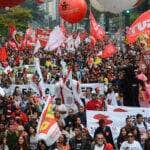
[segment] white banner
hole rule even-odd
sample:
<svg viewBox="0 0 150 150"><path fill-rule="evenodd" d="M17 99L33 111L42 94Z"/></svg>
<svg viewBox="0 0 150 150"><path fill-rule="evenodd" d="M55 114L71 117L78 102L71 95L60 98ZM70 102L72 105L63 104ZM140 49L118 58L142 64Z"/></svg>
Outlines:
<svg viewBox="0 0 150 150"><path fill-rule="evenodd" d="M105 112L101 111L86 111L87 119L87 127L91 136L94 136L95 129L98 127L98 123L99 119L104 119L107 124L107 125L111 127L111 130L113 135L114 141L118 137L120 130L124 125L125 127L125 119L129 116L131 116L134 120L135 118L135 116L139 113L143 115L144 119L148 126L149 129L150 127L150 109L144 108L146 109L134 108L133 107L125 110L127 111L125 112L117 112L109 111ZM133 108L133 110L131 109Z"/></svg>

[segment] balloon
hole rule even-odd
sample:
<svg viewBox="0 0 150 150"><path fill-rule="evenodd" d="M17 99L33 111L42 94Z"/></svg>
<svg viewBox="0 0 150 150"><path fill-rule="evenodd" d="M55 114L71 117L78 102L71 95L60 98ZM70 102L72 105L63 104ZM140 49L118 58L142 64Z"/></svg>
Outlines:
<svg viewBox="0 0 150 150"><path fill-rule="evenodd" d="M79 22L85 17L87 10L87 5L85 1L86 0L61 0L58 6L58 9L61 17L66 21L70 23L75 23Z"/></svg>
<svg viewBox="0 0 150 150"><path fill-rule="evenodd" d="M0 8L11 7L13 7L20 4L26 0L0 0Z"/></svg>
<svg viewBox="0 0 150 150"><path fill-rule="evenodd" d="M104 10L99 10L102 11L103 11L115 13L120 13L125 10L130 9L134 7L136 7L144 0L97 0L97 2L101 5L99 6L103 6L104 8Z"/></svg>
<svg viewBox="0 0 150 150"><path fill-rule="evenodd" d="M106 46L103 52L102 51L102 56L100 57L104 58L108 58L115 54L117 51L116 47L111 43L107 45Z"/></svg>

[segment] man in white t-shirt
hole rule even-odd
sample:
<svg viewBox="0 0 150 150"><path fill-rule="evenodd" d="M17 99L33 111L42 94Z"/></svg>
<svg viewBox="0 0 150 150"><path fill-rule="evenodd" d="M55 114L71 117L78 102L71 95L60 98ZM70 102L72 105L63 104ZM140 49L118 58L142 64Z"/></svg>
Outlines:
<svg viewBox="0 0 150 150"><path fill-rule="evenodd" d="M121 145L120 150L142 150L142 148L139 142L134 139L134 136L132 132L128 132L127 137L127 141L124 141Z"/></svg>

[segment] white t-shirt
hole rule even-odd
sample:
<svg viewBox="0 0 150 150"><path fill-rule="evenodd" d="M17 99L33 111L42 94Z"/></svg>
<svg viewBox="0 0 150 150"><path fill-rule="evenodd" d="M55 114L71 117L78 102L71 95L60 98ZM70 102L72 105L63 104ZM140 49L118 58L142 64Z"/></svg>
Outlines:
<svg viewBox="0 0 150 150"><path fill-rule="evenodd" d="M101 146L95 145L94 150L103 150L104 149L104 145Z"/></svg>
<svg viewBox="0 0 150 150"><path fill-rule="evenodd" d="M117 101L118 93L112 92L110 93L108 93L106 98L107 104L109 99L110 101L111 99L111 105L116 106L117 106Z"/></svg>
<svg viewBox="0 0 150 150"><path fill-rule="evenodd" d="M124 141L121 145L120 150L142 150L142 148L139 142L137 141L135 141L131 144L127 142L129 141Z"/></svg>

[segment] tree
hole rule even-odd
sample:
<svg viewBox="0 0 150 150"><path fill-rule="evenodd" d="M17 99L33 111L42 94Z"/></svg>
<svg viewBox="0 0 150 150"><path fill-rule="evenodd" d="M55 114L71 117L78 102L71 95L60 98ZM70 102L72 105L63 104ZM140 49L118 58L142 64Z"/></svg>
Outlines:
<svg viewBox="0 0 150 150"><path fill-rule="evenodd" d="M0 35L6 37L8 36L8 32L9 24L13 23L16 27L18 29L22 31L25 31L27 29L29 21L30 22L32 18L32 16L31 11L29 9L20 7L19 5L18 7L12 8L9 10L0 10Z"/></svg>
<svg viewBox="0 0 150 150"><path fill-rule="evenodd" d="M26 0L22 5L22 7L26 8L31 10L31 13L33 18L32 19L32 23L35 22L40 26L44 26L45 25L44 22L46 13L43 9L39 9L39 6L41 6L37 4L35 0Z"/></svg>

